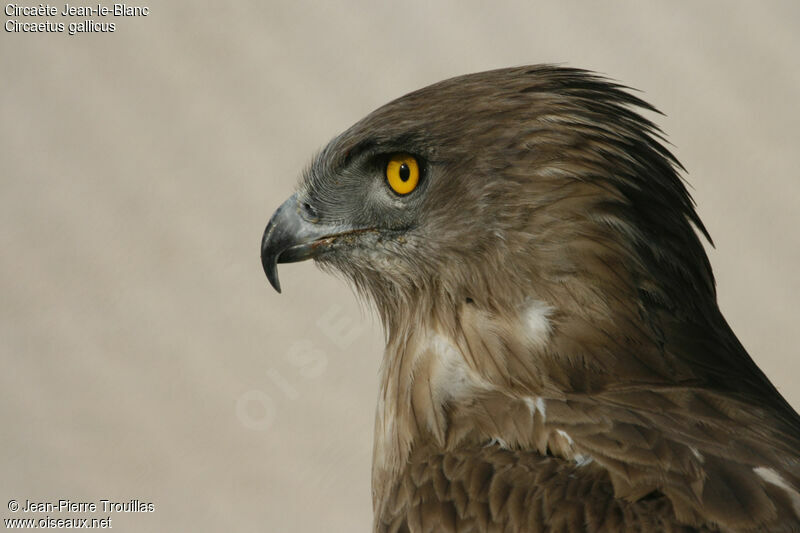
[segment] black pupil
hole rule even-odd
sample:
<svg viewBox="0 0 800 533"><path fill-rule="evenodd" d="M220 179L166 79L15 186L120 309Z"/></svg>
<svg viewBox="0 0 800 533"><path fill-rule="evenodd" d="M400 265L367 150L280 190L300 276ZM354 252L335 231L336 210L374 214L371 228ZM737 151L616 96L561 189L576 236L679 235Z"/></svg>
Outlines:
<svg viewBox="0 0 800 533"><path fill-rule="evenodd" d="M399 170L399 175L400 179L404 182L407 182L410 177L410 170L409 166L405 163L402 163Z"/></svg>

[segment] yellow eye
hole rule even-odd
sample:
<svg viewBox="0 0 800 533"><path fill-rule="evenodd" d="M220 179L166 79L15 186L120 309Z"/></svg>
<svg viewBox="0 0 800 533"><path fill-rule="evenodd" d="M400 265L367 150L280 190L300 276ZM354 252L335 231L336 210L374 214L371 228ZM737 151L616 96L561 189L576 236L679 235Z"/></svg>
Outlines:
<svg viewBox="0 0 800 533"><path fill-rule="evenodd" d="M386 168L386 177L389 185L397 194L404 195L410 193L416 188L419 182L419 169L417 161L413 156L406 154L395 154L389 161Z"/></svg>

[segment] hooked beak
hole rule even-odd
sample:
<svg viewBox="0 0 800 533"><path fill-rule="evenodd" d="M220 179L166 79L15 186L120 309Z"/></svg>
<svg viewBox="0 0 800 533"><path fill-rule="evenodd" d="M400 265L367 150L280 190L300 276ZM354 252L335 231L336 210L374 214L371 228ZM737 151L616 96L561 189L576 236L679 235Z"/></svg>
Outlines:
<svg viewBox="0 0 800 533"><path fill-rule="evenodd" d="M261 244L261 261L266 275L270 283L277 292L281 292L277 269L277 264L303 261L314 257L324 250L328 244L332 243L334 238L351 232L351 228L322 224L308 216L302 209L295 194L286 200L276 211L271 218L264 232Z"/></svg>

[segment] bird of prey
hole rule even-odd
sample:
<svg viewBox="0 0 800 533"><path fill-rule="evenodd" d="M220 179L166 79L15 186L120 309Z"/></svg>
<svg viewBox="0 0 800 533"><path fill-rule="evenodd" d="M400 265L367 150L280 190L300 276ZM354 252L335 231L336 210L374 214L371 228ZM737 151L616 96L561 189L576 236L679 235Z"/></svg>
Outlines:
<svg viewBox="0 0 800 533"><path fill-rule="evenodd" d="M376 417L372 481L375 532L694 531L800 531L800 418L744 350L719 310L712 271L701 241L709 238L683 182L681 166L664 145L661 131L641 113L656 111L627 88L584 70L543 65L496 70L453 78L413 92L378 109L332 140L314 159L295 192L271 217L261 243L262 263L270 283L279 291L277 265L312 258L322 267L342 274L378 310L386 336Z"/></svg>

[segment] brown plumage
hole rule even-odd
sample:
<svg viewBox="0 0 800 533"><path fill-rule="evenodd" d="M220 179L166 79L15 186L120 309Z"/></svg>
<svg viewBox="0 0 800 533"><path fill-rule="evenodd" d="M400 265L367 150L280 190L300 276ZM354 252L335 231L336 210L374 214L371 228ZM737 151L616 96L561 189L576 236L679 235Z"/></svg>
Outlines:
<svg viewBox="0 0 800 533"><path fill-rule="evenodd" d="M662 143L660 131L636 111L654 109L622 87L584 71L547 66L495 70L443 81L386 104L336 138L315 158L296 192L273 216L264 234L261 262L277 290L276 263L314 258L321 266L342 273L373 303L382 320L387 338L380 379L372 479L376 531L800 531L800 419L749 357L718 310L712 270L696 231L707 236L678 173L679 165ZM419 183L409 193L397 194L387 176L396 157L419 164Z"/></svg>

